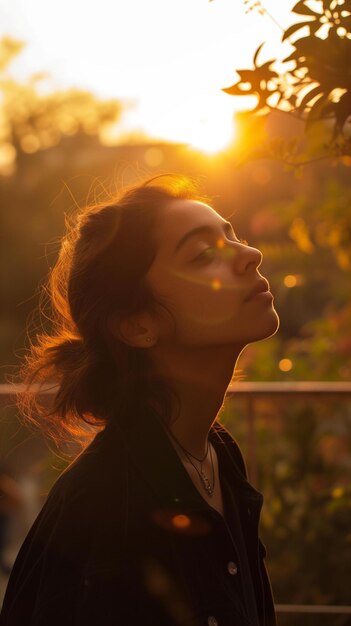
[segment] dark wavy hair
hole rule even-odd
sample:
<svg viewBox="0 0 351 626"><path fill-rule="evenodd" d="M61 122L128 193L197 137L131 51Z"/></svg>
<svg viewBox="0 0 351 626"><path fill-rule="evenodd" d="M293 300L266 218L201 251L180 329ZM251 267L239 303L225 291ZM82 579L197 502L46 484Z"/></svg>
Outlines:
<svg viewBox="0 0 351 626"><path fill-rule="evenodd" d="M18 378L26 390L18 395L17 403L24 418L59 443L68 436L77 440L125 415L137 416L138 408L152 398L161 406L165 421L170 417L170 391L161 380L153 380L150 373L147 350L130 346L113 336L108 327L109 316L132 314L147 309L152 311L157 303L144 279L157 253L157 242L154 235L160 215L169 202L175 199L193 199L209 201L199 193L197 184L190 178L178 175L163 174L140 182L123 190L109 202L80 209L67 220L67 231L62 240L59 257L49 276L42 293L43 298L49 296L51 331L37 334L21 364ZM43 390L51 387L51 393L43 397ZM42 300L38 311L43 313Z"/></svg>

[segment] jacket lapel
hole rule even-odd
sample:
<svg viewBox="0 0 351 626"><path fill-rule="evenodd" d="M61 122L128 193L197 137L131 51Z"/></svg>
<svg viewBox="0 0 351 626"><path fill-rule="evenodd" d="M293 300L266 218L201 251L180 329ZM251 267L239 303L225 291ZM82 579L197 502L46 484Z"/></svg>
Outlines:
<svg viewBox="0 0 351 626"><path fill-rule="evenodd" d="M237 443L227 429L220 423L216 422L210 432L210 439L214 446L218 456L220 467L220 473L224 473L232 482L236 487L236 495L242 498L258 502L262 502L263 498L262 494L251 485L246 476L246 469L244 463L243 458Z"/></svg>

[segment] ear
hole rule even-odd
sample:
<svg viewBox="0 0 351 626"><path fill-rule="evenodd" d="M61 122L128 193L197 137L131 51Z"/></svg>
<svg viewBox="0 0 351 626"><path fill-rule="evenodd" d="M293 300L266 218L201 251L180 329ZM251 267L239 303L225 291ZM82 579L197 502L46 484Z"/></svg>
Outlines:
<svg viewBox="0 0 351 626"><path fill-rule="evenodd" d="M156 344L158 337L158 331L156 322L153 316L146 312L120 317L114 317L109 320L108 326L114 337L132 347L145 348L149 348Z"/></svg>

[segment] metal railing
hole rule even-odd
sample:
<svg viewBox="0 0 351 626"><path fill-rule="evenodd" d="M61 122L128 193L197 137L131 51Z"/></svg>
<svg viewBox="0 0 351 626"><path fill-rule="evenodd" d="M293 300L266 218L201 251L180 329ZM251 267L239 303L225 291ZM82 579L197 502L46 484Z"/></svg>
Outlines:
<svg viewBox="0 0 351 626"><path fill-rule="evenodd" d="M267 397L274 398L292 396L314 397L341 398L351 398L351 383L347 382L294 381L294 382L235 382L230 385L227 395L231 398L235 395L244 396L246 401L247 437L247 463L250 480L253 484L257 484L257 447L255 425L255 402L258 398ZM351 615L351 606L335 605L305 605L275 604L276 613L297 614L332 614Z"/></svg>
<svg viewBox="0 0 351 626"><path fill-rule="evenodd" d="M257 464L255 422L255 402L258 398L267 397L274 398L292 396L314 397L341 398L351 398L351 382L320 382L293 381L289 382L233 382L228 389L227 396L232 398L235 394L246 399L247 435L247 463L250 480L253 484L257 483ZM351 606L345 605L307 605L285 604L275 604L276 613L283 614L328 614L351 615ZM21 387L7 384L0 384L0 406L9 401L13 403L14 394L21 391ZM42 393L54 393L50 390Z"/></svg>
<svg viewBox="0 0 351 626"><path fill-rule="evenodd" d="M267 397L274 398L290 396L319 397L325 396L329 398L338 397L351 398L351 383L347 382L293 381L294 382L235 382L230 385L227 394L230 398L235 395L244 396L246 401L247 439L247 464L250 480L255 486L257 483L257 452L255 424L256 411L255 410L255 402L258 398Z"/></svg>

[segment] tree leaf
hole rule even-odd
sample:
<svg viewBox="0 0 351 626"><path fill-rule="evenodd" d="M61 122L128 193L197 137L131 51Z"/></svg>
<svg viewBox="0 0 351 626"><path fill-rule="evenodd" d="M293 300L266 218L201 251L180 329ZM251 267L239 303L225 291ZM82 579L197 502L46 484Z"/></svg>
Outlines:
<svg viewBox="0 0 351 626"><path fill-rule="evenodd" d="M253 61L254 66L256 67L256 62L259 54L265 42L264 42L262 43L261 43L259 47L257 49L254 56Z"/></svg>
<svg viewBox="0 0 351 626"><path fill-rule="evenodd" d="M295 50L294 52L289 55L289 56L284 59L283 60L284 63L291 62L289 61L294 61L296 62L300 56L300 54Z"/></svg>
<svg viewBox="0 0 351 626"><path fill-rule="evenodd" d="M307 131L312 122L320 121L326 112L325 101L327 98L327 94L322 94L324 95L314 103L310 109L306 123L306 129Z"/></svg>
<svg viewBox="0 0 351 626"><path fill-rule="evenodd" d="M306 25L310 25L312 21L303 21L305 22L300 22L292 25L285 31L282 38L282 42L284 41L304 26Z"/></svg>
<svg viewBox="0 0 351 626"><path fill-rule="evenodd" d="M320 85L318 85L318 86L312 89L306 94L305 95L301 101L298 107L299 109L304 110L307 104L314 98L318 95L320 97L324 95L321 89Z"/></svg>
<svg viewBox="0 0 351 626"><path fill-rule="evenodd" d="M239 75L241 80L239 81L241 82L248 83L246 82L252 83L256 72L254 71L256 70L236 70Z"/></svg>
<svg viewBox="0 0 351 626"><path fill-rule="evenodd" d="M344 0L344 2L340 9L343 10L351 11L351 0Z"/></svg>
<svg viewBox="0 0 351 626"><path fill-rule="evenodd" d="M340 26L344 27L349 32L350 32L351 22L351 15L347 15L349 16L342 17Z"/></svg>
<svg viewBox="0 0 351 626"><path fill-rule="evenodd" d="M312 35L316 35L314 34L320 29L321 25L320 21L318 20L311 20L309 24L310 31Z"/></svg>
<svg viewBox="0 0 351 626"><path fill-rule="evenodd" d="M276 60L277 59L272 59L259 66L255 69L258 71L260 71L261 74L267 70L269 70L269 73L276 73L268 69Z"/></svg>
<svg viewBox="0 0 351 626"><path fill-rule="evenodd" d="M322 40L317 37L313 37L309 35L301 38L294 42L294 45L300 56L315 56L322 52L324 53L326 46L326 40Z"/></svg>
<svg viewBox="0 0 351 626"><path fill-rule="evenodd" d="M337 124L341 131L347 119L351 114L351 93L347 92L342 95L338 102L334 103L334 110L337 121Z"/></svg>
<svg viewBox="0 0 351 626"><path fill-rule="evenodd" d="M299 14L312 16L316 18L317 17L319 18L321 14L317 13L311 9L307 6L305 4L304 0L300 0L292 9L293 12Z"/></svg>
<svg viewBox="0 0 351 626"><path fill-rule="evenodd" d="M251 95L256 92L256 91L252 89L246 90L240 88L241 81L227 88L222 88L221 91L230 95L237 96L247 95Z"/></svg>

